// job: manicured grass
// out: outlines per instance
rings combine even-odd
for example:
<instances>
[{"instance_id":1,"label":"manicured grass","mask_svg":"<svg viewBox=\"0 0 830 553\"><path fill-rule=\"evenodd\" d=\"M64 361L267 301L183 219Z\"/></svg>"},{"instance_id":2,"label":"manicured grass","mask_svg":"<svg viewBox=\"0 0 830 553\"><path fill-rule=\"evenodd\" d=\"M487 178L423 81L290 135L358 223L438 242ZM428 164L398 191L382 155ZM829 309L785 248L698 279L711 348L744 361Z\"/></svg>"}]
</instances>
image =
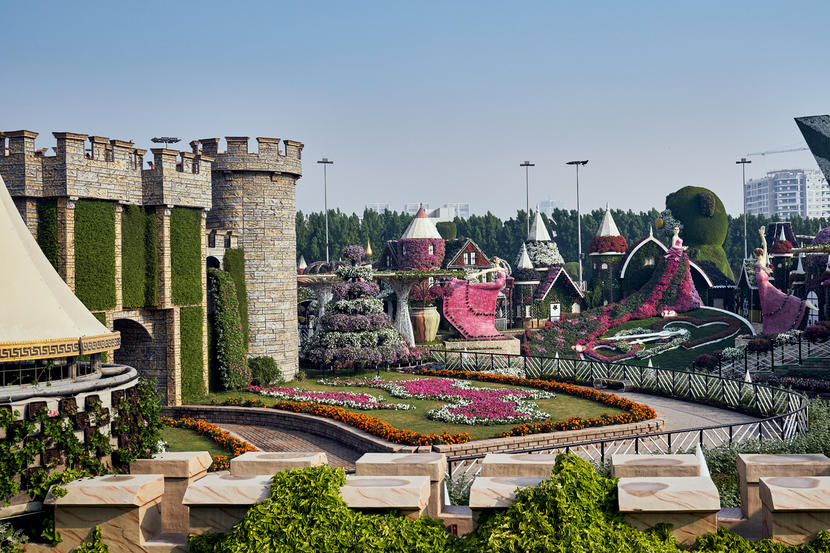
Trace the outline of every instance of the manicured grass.
<instances>
[{"instance_id":1,"label":"manicured grass","mask_svg":"<svg viewBox=\"0 0 830 553\"><path fill-rule=\"evenodd\" d=\"M179 428L164 427L162 430L162 439L168 444L167 451L207 451L213 456L222 455L231 456L231 453L217 445L214 441L195 432L187 429Z\"/></svg>"},{"instance_id":2,"label":"manicured grass","mask_svg":"<svg viewBox=\"0 0 830 553\"><path fill-rule=\"evenodd\" d=\"M425 413L446 403L441 401L395 398L383 390L366 387L340 387L328 386L317 383L315 378L298 382L289 382L287 386L308 390L331 391L340 391L371 394L390 403L409 403L417 408L413 410L367 410L347 409L354 412L366 414L381 419L398 428L415 431L426 434L447 432L451 433L468 432L474 440L493 437L512 428L514 424L488 425L474 425L452 424L434 421L426 418ZM535 403L554 420L566 419L575 416L587 418L607 414L612 416L621 413L621 410L592 401L563 394L558 394L554 399L537 400ZM230 392L209 394L205 402L209 404L212 398L220 402L227 396L262 399L268 406L276 402L274 398L246 392ZM381 373L381 378L388 381L420 379L432 377L390 371ZM486 388L510 388L501 384L482 382L474 382L472 386ZM376 373L370 372L357 376L362 377L373 377Z\"/></svg>"}]
</instances>

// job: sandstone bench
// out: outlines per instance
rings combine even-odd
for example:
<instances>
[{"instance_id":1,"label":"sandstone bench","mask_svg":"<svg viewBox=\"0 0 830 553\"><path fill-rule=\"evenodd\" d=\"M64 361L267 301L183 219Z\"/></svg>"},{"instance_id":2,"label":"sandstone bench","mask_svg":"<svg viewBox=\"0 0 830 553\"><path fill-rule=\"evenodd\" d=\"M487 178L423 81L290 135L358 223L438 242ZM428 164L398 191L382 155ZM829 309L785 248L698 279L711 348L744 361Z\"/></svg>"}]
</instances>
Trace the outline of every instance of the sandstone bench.
<instances>
[{"instance_id":1,"label":"sandstone bench","mask_svg":"<svg viewBox=\"0 0 830 553\"><path fill-rule=\"evenodd\" d=\"M210 532L226 532L243 517L250 508L270 496L270 487L272 475L244 476L234 476L228 471L213 472L191 484L185 493L183 503L190 508L190 533L199 534Z\"/></svg>"},{"instance_id":2,"label":"sandstone bench","mask_svg":"<svg viewBox=\"0 0 830 553\"><path fill-rule=\"evenodd\" d=\"M328 463L326 453L322 452L247 452L230 460L230 473L235 476L242 476L273 475L280 471L322 465Z\"/></svg>"},{"instance_id":3,"label":"sandstone bench","mask_svg":"<svg viewBox=\"0 0 830 553\"><path fill-rule=\"evenodd\" d=\"M371 476L347 475L345 485L340 488L340 496L350 508L366 510L396 509L408 518L417 519L425 512L430 496L430 480L428 476Z\"/></svg>"},{"instance_id":4,"label":"sandstone bench","mask_svg":"<svg viewBox=\"0 0 830 553\"><path fill-rule=\"evenodd\" d=\"M779 477L760 477L759 482L759 489L762 506L762 518L763 524L762 537L771 538L789 545L799 545L811 541L819 531L830 529L830 477Z\"/></svg>"},{"instance_id":5,"label":"sandstone bench","mask_svg":"<svg viewBox=\"0 0 830 553\"><path fill-rule=\"evenodd\" d=\"M703 475L701 461L697 455L691 454L657 454L653 455L625 454L614 454L611 458L611 468L613 476L619 478L648 477L695 477Z\"/></svg>"}]
</instances>

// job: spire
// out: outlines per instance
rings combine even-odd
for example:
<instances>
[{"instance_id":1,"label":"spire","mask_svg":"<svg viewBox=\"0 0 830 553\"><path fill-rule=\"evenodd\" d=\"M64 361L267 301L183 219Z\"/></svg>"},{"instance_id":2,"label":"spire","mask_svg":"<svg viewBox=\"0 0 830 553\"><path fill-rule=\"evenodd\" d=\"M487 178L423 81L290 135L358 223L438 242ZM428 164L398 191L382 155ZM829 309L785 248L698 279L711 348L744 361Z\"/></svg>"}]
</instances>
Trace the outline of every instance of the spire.
<instances>
[{"instance_id":1,"label":"spire","mask_svg":"<svg viewBox=\"0 0 830 553\"><path fill-rule=\"evenodd\" d=\"M780 230L779 237L778 239L782 242L786 241L786 236L784 230L784 225L781 225Z\"/></svg>"},{"instance_id":2,"label":"spire","mask_svg":"<svg viewBox=\"0 0 830 553\"><path fill-rule=\"evenodd\" d=\"M608 204L606 204L606 211L595 236L619 236L620 234L617 226L611 214Z\"/></svg>"},{"instance_id":3,"label":"spire","mask_svg":"<svg viewBox=\"0 0 830 553\"><path fill-rule=\"evenodd\" d=\"M537 208L535 218L531 225L527 240L530 241L551 241L551 237L547 230L543 220L541 216L541 212Z\"/></svg>"},{"instance_id":4,"label":"spire","mask_svg":"<svg viewBox=\"0 0 830 553\"><path fill-rule=\"evenodd\" d=\"M372 257L373 253L371 248L371 244L369 239L367 237L367 245L365 251L367 257L370 258Z\"/></svg>"},{"instance_id":5,"label":"spire","mask_svg":"<svg viewBox=\"0 0 830 553\"><path fill-rule=\"evenodd\" d=\"M516 269L533 269L533 265L527 252L526 245L522 243L521 249L518 257L516 263Z\"/></svg>"},{"instance_id":6,"label":"spire","mask_svg":"<svg viewBox=\"0 0 830 553\"><path fill-rule=\"evenodd\" d=\"M798 265L795 271L796 274L805 274L805 271L803 267L803 253L800 253L798 257Z\"/></svg>"},{"instance_id":7,"label":"spire","mask_svg":"<svg viewBox=\"0 0 830 553\"><path fill-rule=\"evenodd\" d=\"M428 238L441 239L441 236L431 219L427 215L422 206L421 206L414 218L401 237L401 239L424 239Z\"/></svg>"},{"instance_id":8,"label":"spire","mask_svg":"<svg viewBox=\"0 0 830 553\"><path fill-rule=\"evenodd\" d=\"M653 238L653 228L650 224L649 229L649 237L652 238Z\"/></svg>"},{"instance_id":9,"label":"spire","mask_svg":"<svg viewBox=\"0 0 830 553\"><path fill-rule=\"evenodd\" d=\"M298 268L301 272L307 268L307 263L302 254L301 255L298 264Z\"/></svg>"}]
</instances>

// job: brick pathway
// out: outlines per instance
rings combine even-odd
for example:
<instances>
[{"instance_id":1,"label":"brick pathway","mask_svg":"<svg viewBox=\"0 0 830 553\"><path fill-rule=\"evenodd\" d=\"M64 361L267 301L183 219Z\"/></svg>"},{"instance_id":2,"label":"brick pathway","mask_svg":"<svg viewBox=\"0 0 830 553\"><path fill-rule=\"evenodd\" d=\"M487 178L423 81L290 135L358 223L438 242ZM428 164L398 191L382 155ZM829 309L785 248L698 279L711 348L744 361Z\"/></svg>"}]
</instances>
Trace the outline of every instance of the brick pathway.
<instances>
[{"instance_id":1,"label":"brick pathway","mask_svg":"<svg viewBox=\"0 0 830 553\"><path fill-rule=\"evenodd\" d=\"M235 434L264 451L293 451L297 452L322 451L326 453L330 465L350 470L355 468L354 463L364 453L349 448L330 439L299 431L279 430L267 427L232 424L219 424L220 427Z\"/></svg>"}]
</instances>

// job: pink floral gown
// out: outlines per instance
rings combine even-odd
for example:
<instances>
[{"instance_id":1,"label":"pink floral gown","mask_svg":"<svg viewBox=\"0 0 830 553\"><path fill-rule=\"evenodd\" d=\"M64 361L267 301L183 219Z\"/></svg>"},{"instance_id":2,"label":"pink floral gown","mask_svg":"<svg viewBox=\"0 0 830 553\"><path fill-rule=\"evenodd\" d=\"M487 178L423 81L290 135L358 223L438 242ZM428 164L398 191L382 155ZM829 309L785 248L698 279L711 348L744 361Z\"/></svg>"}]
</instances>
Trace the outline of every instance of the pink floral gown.
<instances>
[{"instance_id":1,"label":"pink floral gown","mask_svg":"<svg viewBox=\"0 0 830 553\"><path fill-rule=\"evenodd\" d=\"M785 294L770 283L768 273L757 265L755 266L756 278L762 313L763 334L768 335L781 333L799 327L804 316L806 308L806 302L798 297Z\"/></svg>"}]
</instances>

